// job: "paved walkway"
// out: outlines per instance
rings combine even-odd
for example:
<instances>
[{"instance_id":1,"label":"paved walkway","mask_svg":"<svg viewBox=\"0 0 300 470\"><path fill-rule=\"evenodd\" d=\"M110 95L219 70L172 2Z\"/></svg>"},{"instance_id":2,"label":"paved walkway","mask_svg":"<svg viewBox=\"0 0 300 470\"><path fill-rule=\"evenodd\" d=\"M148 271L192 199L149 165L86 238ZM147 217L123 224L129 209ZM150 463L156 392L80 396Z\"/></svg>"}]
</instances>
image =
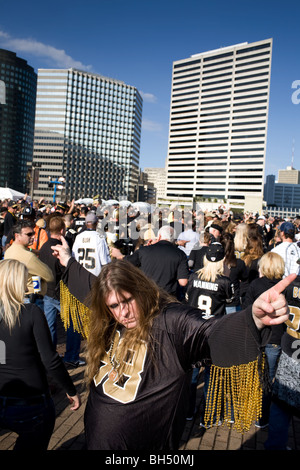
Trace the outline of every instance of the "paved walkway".
<instances>
[{"instance_id":1,"label":"paved walkway","mask_svg":"<svg viewBox=\"0 0 300 470\"><path fill-rule=\"evenodd\" d=\"M213 427L206 430L200 427L199 424L203 393L202 394L203 385L200 380L198 388L197 399L198 411L193 421L187 421L180 445L180 450L184 451L211 450L225 451L244 450L264 450L263 444L267 437L267 428L260 430L253 426L250 431L244 434L239 433L233 429L226 426ZM75 384L81 394L82 404L79 410L75 412L70 411L69 404L65 394L59 387L55 389L53 395L57 415L55 429L48 448L50 450L84 450L85 445L83 417L87 398L87 393L83 384L84 372L85 366L74 369L70 368L69 372L72 377ZM289 446L292 450L300 450L300 419L294 417L290 427ZM0 429L0 450L12 450L16 438L16 434ZM65 346L64 341L64 335L60 334L61 339L58 348L59 353L63 354Z\"/></svg>"}]
</instances>

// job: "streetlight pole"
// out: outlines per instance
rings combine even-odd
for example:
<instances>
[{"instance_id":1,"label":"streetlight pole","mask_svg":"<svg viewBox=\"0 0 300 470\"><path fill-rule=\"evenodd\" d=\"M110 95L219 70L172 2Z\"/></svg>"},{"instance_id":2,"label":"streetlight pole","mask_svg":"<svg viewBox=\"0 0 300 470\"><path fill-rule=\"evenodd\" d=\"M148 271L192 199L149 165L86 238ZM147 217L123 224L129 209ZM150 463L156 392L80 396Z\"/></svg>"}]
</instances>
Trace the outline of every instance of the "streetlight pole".
<instances>
[{"instance_id":1,"label":"streetlight pole","mask_svg":"<svg viewBox=\"0 0 300 470\"><path fill-rule=\"evenodd\" d=\"M39 175L39 169L40 169L42 165L41 162L27 162L27 166L29 167L30 175L29 180L30 184L29 193L30 196L32 201L33 201L33 197L34 189L36 189L36 183L38 181ZM36 177L37 177L37 181L36 182Z\"/></svg>"},{"instance_id":2,"label":"streetlight pole","mask_svg":"<svg viewBox=\"0 0 300 470\"><path fill-rule=\"evenodd\" d=\"M56 201L56 195L57 189L64 189L65 178L64 177L60 177L57 179L53 181L52 182L50 175L49 177L49 181L48 185L49 187L53 187L54 185L53 199L53 203L57 202Z\"/></svg>"}]
</instances>

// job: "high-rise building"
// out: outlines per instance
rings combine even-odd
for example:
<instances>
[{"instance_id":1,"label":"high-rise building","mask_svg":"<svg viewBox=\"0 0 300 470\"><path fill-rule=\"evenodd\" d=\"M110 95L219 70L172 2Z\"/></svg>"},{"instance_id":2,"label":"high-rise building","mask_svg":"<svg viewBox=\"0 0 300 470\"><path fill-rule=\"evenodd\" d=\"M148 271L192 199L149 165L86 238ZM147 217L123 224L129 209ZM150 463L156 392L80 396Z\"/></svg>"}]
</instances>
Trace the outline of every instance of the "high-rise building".
<instances>
[{"instance_id":1,"label":"high-rise building","mask_svg":"<svg viewBox=\"0 0 300 470\"><path fill-rule=\"evenodd\" d=\"M166 172L165 168L155 168L149 167L144 169L144 172L147 177L148 182L154 183L153 184L156 190L156 202L160 199L165 197L166 176Z\"/></svg>"},{"instance_id":2,"label":"high-rise building","mask_svg":"<svg viewBox=\"0 0 300 470\"><path fill-rule=\"evenodd\" d=\"M42 197L49 200L53 194L53 189L48 187L49 181L56 182L62 177L66 179L63 191L56 194L60 199L88 197L93 197L98 194L104 199L122 196L133 200L138 180L140 143L142 114L142 99L136 88L117 80L75 69L38 69L38 78L34 146L34 165L39 165L39 178L38 187L34 192L35 199Z\"/></svg>"},{"instance_id":3,"label":"high-rise building","mask_svg":"<svg viewBox=\"0 0 300 470\"><path fill-rule=\"evenodd\" d=\"M167 180L166 195L169 199L188 198L225 200L230 203L244 203L247 196L263 201L263 192L269 98L272 45L272 39L247 44L243 43L194 55L187 59L179 60L173 63L169 140L167 160Z\"/></svg>"},{"instance_id":4,"label":"high-rise building","mask_svg":"<svg viewBox=\"0 0 300 470\"><path fill-rule=\"evenodd\" d=\"M278 183L298 184L300 183L300 171L295 169L291 166L288 166L286 169L278 171Z\"/></svg>"},{"instance_id":5,"label":"high-rise building","mask_svg":"<svg viewBox=\"0 0 300 470\"><path fill-rule=\"evenodd\" d=\"M32 67L28 65L27 61L19 57L13 52L2 49L0 49L0 186L8 187L20 192L25 192L28 188L27 176L28 172L28 163L32 162L36 94L37 76Z\"/></svg>"},{"instance_id":6,"label":"high-rise building","mask_svg":"<svg viewBox=\"0 0 300 470\"><path fill-rule=\"evenodd\" d=\"M290 183L286 181L276 182L275 179L275 175L268 175L266 178L266 182L264 186L264 198L267 206L270 207L285 208L300 209L300 185L297 183Z\"/></svg>"}]
</instances>

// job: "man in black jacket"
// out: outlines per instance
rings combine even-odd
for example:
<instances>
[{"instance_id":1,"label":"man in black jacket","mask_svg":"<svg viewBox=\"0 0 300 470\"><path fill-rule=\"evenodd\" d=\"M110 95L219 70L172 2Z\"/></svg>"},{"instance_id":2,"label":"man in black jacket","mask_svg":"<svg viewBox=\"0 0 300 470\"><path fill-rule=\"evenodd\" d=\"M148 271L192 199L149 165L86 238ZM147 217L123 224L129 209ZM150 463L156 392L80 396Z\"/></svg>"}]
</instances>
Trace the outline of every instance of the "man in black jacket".
<instances>
[{"instance_id":1,"label":"man in black jacket","mask_svg":"<svg viewBox=\"0 0 300 470\"><path fill-rule=\"evenodd\" d=\"M174 229L167 225L162 227L158 232L158 236L156 240L153 244L146 246L142 246L131 255L125 257L125 259L142 270L146 275L157 283L157 285L163 288L169 293L176 296L178 285L184 287L188 284L189 272L187 258L184 252L174 245Z\"/></svg>"}]
</instances>

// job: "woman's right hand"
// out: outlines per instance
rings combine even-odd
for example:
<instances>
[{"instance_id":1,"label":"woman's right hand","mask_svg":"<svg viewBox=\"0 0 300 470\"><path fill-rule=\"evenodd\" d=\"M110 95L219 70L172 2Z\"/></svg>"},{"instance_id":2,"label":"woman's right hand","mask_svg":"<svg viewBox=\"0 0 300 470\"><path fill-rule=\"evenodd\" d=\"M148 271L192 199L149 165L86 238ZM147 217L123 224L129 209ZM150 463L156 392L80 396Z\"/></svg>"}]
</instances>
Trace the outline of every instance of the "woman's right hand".
<instances>
[{"instance_id":1,"label":"woman's right hand","mask_svg":"<svg viewBox=\"0 0 300 470\"><path fill-rule=\"evenodd\" d=\"M73 405L69 408L73 411L78 410L81 405L81 402L80 395L71 396L67 394L67 396L71 405Z\"/></svg>"}]
</instances>

